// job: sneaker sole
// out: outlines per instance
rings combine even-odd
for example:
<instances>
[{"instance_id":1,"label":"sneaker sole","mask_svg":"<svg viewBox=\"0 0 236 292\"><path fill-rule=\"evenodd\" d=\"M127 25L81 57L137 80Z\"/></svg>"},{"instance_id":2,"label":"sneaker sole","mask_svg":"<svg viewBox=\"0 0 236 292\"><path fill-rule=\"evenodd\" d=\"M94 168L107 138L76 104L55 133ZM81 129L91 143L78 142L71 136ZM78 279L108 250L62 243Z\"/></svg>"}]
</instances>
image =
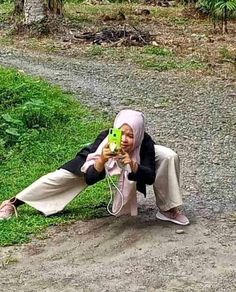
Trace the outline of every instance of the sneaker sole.
<instances>
[{"instance_id":1,"label":"sneaker sole","mask_svg":"<svg viewBox=\"0 0 236 292\"><path fill-rule=\"evenodd\" d=\"M174 219L169 218L165 216L159 212L157 212L156 217L158 219L164 221L168 221L179 225L183 225L184 226L189 225L190 222L189 221L185 223L183 223Z\"/></svg>"}]
</instances>

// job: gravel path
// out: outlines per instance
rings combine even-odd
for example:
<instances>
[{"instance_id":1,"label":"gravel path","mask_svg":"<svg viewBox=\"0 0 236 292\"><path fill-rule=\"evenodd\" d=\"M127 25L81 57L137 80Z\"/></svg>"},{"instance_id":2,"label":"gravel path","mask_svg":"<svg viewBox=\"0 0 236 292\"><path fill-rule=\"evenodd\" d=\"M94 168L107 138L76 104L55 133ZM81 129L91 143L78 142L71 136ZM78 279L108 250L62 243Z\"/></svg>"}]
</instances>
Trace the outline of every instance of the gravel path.
<instances>
[{"instance_id":1,"label":"gravel path","mask_svg":"<svg viewBox=\"0 0 236 292\"><path fill-rule=\"evenodd\" d=\"M99 107L105 112L116 112L122 108L129 107L142 110L147 118L148 131L154 138L158 144L162 144L172 148L180 155L182 162L182 178L183 194L186 198L186 207L193 212L207 215L211 213L235 209L236 197L235 193L236 185L236 117L236 83L229 80L221 80L213 78L195 79L188 74L164 73L138 70L131 66L112 64L96 63L86 60L63 59L50 56L32 57L20 55L16 53L2 52L0 56L0 64L7 66L14 66L30 74L43 77L66 90L75 93L79 100L95 108Z\"/></svg>"},{"instance_id":2,"label":"gravel path","mask_svg":"<svg viewBox=\"0 0 236 292\"><path fill-rule=\"evenodd\" d=\"M40 286L42 291L201 291L235 291L236 287L235 278L236 260L232 258L235 253L235 224L230 221L236 206L236 117L236 81L219 79L213 77L195 78L188 73L142 71L130 65L112 64L47 56L23 56L15 52L0 51L0 64L19 68L30 74L44 77L52 83L57 84L67 91L73 92L83 103L95 108L101 107L105 113L115 113L122 108L129 107L141 110L146 114L148 132L152 135L158 144L163 144L177 151L182 160L182 187L186 211L193 224L188 227L182 238L175 234L176 226L164 224L156 226L153 196L151 187L146 201L141 200L141 218L113 220L113 218L101 219L83 223L78 222L68 230L57 233L54 228L50 237L54 239L39 244L36 239L32 244L13 249L20 259L13 270L18 276L22 275L22 291L35 291ZM4 277L5 288L17 289L15 282ZM1 251L3 256L12 252L12 248ZM30 254L32 258L23 259L35 248L35 254ZM44 267L40 267L40 259L45 263ZM66 254L67 258L59 255ZM33 264L35 270L31 270ZM38 280L33 278L39 276Z\"/></svg>"}]
</instances>

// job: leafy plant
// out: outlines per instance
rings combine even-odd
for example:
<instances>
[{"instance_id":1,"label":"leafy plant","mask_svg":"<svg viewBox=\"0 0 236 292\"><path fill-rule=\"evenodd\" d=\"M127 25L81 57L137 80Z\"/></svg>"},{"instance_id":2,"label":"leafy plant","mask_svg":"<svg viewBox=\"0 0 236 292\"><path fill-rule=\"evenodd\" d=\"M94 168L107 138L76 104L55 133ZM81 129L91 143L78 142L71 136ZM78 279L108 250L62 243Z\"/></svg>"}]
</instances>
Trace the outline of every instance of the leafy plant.
<instances>
[{"instance_id":1,"label":"leafy plant","mask_svg":"<svg viewBox=\"0 0 236 292\"><path fill-rule=\"evenodd\" d=\"M6 113L8 114L3 114L2 117L6 122L11 124L23 126L23 125L22 121L11 117L10 114Z\"/></svg>"},{"instance_id":2,"label":"leafy plant","mask_svg":"<svg viewBox=\"0 0 236 292\"><path fill-rule=\"evenodd\" d=\"M222 26L222 33L227 33L228 29L227 24L230 17L236 10L236 0L199 0L197 3L197 8L204 13L207 13L213 21L214 25L214 29L216 26L216 22L218 18L221 19Z\"/></svg>"},{"instance_id":3,"label":"leafy plant","mask_svg":"<svg viewBox=\"0 0 236 292\"><path fill-rule=\"evenodd\" d=\"M217 0L215 4L215 10L221 14L222 24L222 31L223 33L227 33L228 31L227 24L229 15L234 11L236 10L236 0Z\"/></svg>"},{"instance_id":4,"label":"leafy plant","mask_svg":"<svg viewBox=\"0 0 236 292\"><path fill-rule=\"evenodd\" d=\"M49 125L51 121L53 113L54 112L50 111L51 107L47 105L44 101L38 99L34 99L27 102L21 107L22 111L22 120L26 126L26 127L30 129L33 128L47 128Z\"/></svg>"},{"instance_id":5,"label":"leafy plant","mask_svg":"<svg viewBox=\"0 0 236 292\"><path fill-rule=\"evenodd\" d=\"M7 152L6 154L5 141L2 139L0 139L0 162L4 162L2 161L6 159L6 156Z\"/></svg>"},{"instance_id":6,"label":"leafy plant","mask_svg":"<svg viewBox=\"0 0 236 292\"><path fill-rule=\"evenodd\" d=\"M3 137L4 141L4 143L6 147L13 144L17 141L20 136L19 127L20 129L23 125L23 123L21 120L14 118L9 114L7 113L8 114L3 114L1 117L3 121L4 122L0 124L0 128L1 136Z\"/></svg>"}]
</instances>

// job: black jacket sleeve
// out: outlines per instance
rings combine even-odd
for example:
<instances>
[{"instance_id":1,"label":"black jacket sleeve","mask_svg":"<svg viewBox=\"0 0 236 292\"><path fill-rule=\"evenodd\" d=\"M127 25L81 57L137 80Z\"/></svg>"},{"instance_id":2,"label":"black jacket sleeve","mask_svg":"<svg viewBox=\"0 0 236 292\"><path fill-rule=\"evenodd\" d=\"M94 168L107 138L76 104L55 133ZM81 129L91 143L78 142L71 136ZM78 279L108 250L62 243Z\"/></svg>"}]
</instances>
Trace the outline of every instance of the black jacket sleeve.
<instances>
[{"instance_id":1,"label":"black jacket sleeve","mask_svg":"<svg viewBox=\"0 0 236 292\"><path fill-rule=\"evenodd\" d=\"M85 178L86 184L91 185L95 184L96 182L100 181L105 178L105 170L101 171L103 172L98 172L93 165L88 168L86 173L85 174Z\"/></svg>"},{"instance_id":2,"label":"black jacket sleeve","mask_svg":"<svg viewBox=\"0 0 236 292\"><path fill-rule=\"evenodd\" d=\"M137 181L139 183L144 184L148 184L150 185L154 183L155 179L155 151L154 146L155 144L151 137L146 133L145 133L143 141L141 146L140 153L140 163L138 167L138 169L136 173L130 173L128 176L129 180Z\"/></svg>"},{"instance_id":3,"label":"black jacket sleeve","mask_svg":"<svg viewBox=\"0 0 236 292\"><path fill-rule=\"evenodd\" d=\"M97 137L93 143L81 149L77 154L75 158L69 161L60 167L61 168L69 171L77 175L83 175L82 171L81 173L81 168L85 162L88 155L88 154L93 153L95 152L100 144L105 138L108 134L108 130L101 132Z\"/></svg>"}]
</instances>

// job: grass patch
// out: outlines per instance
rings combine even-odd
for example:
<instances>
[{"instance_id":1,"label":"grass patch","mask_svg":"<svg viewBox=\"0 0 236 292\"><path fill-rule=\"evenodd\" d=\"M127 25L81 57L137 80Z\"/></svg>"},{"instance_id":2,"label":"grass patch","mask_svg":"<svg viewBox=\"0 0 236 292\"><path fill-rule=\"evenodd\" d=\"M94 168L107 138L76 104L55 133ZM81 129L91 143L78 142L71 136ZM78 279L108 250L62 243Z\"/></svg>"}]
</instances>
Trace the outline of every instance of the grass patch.
<instances>
[{"instance_id":1,"label":"grass patch","mask_svg":"<svg viewBox=\"0 0 236 292\"><path fill-rule=\"evenodd\" d=\"M181 6L177 7L179 6L175 7L168 7L168 9L167 9L163 7L155 7L151 9L152 13L153 16L158 19L162 18L166 19L170 18L174 18L180 16L182 11L182 7Z\"/></svg>"},{"instance_id":2,"label":"grass patch","mask_svg":"<svg viewBox=\"0 0 236 292\"><path fill-rule=\"evenodd\" d=\"M169 7L168 9L160 7L155 7L143 5L143 6L138 3L112 3L101 5L89 5L85 3L78 4L74 1L70 1L65 4L65 15L72 23L77 24L83 25L90 26L96 25L96 28L100 27L105 24L103 23L104 16L108 16L114 19L120 11L126 16L127 22L132 25L137 25L144 20L152 21L153 23L157 22L161 19L172 19L177 22L183 8L173 7ZM137 15L135 11L140 8L149 9L150 11L150 16L146 17ZM184 25L187 21L184 18ZM109 23L109 21L105 21L105 23ZM115 24L123 24L118 22Z\"/></svg>"},{"instance_id":3,"label":"grass patch","mask_svg":"<svg viewBox=\"0 0 236 292\"><path fill-rule=\"evenodd\" d=\"M7 46L15 45L14 44L14 40L12 35L2 35L4 36L0 36L0 45Z\"/></svg>"},{"instance_id":4,"label":"grass patch","mask_svg":"<svg viewBox=\"0 0 236 292\"><path fill-rule=\"evenodd\" d=\"M42 175L56 169L65 162L73 158L78 151L87 143L91 143L100 131L107 128L110 124L107 118L97 112L89 110L80 104L73 96L63 93L58 87L54 87L39 78L35 79L15 70L7 70L0 67L0 174L0 183L1 187L0 202L16 194ZM107 203L106 185L102 182L95 186L87 188L85 192L70 204L63 213L47 218L41 215L34 209L25 205L19 208L20 217L5 221L0 221L0 246L22 243L28 241L30 237L44 230L47 226L96 217L106 214L105 207L98 207Z\"/></svg>"},{"instance_id":5,"label":"grass patch","mask_svg":"<svg viewBox=\"0 0 236 292\"><path fill-rule=\"evenodd\" d=\"M143 53L152 55L163 56L171 56L173 53L168 49L163 47L151 46L146 46L145 48L144 46Z\"/></svg>"},{"instance_id":6,"label":"grass patch","mask_svg":"<svg viewBox=\"0 0 236 292\"><path fill-rule=\"evenodd\" d=\"M181 25L179 26L186 25L191 21L187 18L175 17L174 17L172 18L170 18L170 22L176 25Z\"/></svg>"},{"instance_id":7,"label":"grass patch","mask_svg":"<svg viewBox=\"0 0 236 292\"><path fill-rule=\"evenodd\" d=\"M14 2L12 1L0 1L0 13L1 15L4 14L11 12L14 8Z\"/></svg>"},{"instance_id":8,"label":"grass patch","mask_svg":"<svg viewBox=\"0 0 236 292\"><path fill-rule=\"evenodd\" d=\"M224 46L220 48L219 51L221 59L224 62L230 62L236 65L236 49L232 50L234 49L229 49L225 46Z\"/></svg>"},{"instance_id":9,"label":"grass patch","mask_svg":"<svg viewBox=\"0 0 236 292\"><path fill-rule=\"evenodd\" d=\"M137 63L144 69L151 69L159 71L164 71L177 69L180 70L193 70L200 69L205 67L205 65L200 62L196 60L188 60L177 58L168 58L160 57L158 58L152 57L150 58L145 58L137 60Z\"/></svg>"},{"instance_id":10,"label":"grass patch","mask_svg":"<svg viewBox=\"0 0 236 292\"><path fill-rule=\"evenodd\" d=\"M90 46L86 52L86 56L90 57L91 56L99 56L103 55L103 53L105 50L102 46L98 45L94 45Z\"/></svg>"},{"instance_id":11,"label":"grass patch","mask_svg":"<svg viewBox=\"0 0 236 292\"><path fill-rule=\"evenodd\" d=\"M119 62L127 62L135 64L139 67L146 70L149 69L151 70L164 71L176 69L183 70L194 70L201 69L207 66L201 62L197 59L191 58L192 59L178 57L177 55L168 48L155 46L135 47L123 47L113 48L105 47L97 45L93 45L89 47L84 49L84 57L97 57L107 61L111 60Z\"/></svg>"},{"instance_id":12,"label":"grass patch","mask_svg":"<svg viewBox=\"0 0 236 292\"><path fill-rule=\"evenodd\" d=\"M14 6L13 2L7 1L3 2L0 2L0 25L1 23L0 27L2 24L2 23L7 22L9 21L11 14L14 8Z\"/></svg>"}]
</instances>

